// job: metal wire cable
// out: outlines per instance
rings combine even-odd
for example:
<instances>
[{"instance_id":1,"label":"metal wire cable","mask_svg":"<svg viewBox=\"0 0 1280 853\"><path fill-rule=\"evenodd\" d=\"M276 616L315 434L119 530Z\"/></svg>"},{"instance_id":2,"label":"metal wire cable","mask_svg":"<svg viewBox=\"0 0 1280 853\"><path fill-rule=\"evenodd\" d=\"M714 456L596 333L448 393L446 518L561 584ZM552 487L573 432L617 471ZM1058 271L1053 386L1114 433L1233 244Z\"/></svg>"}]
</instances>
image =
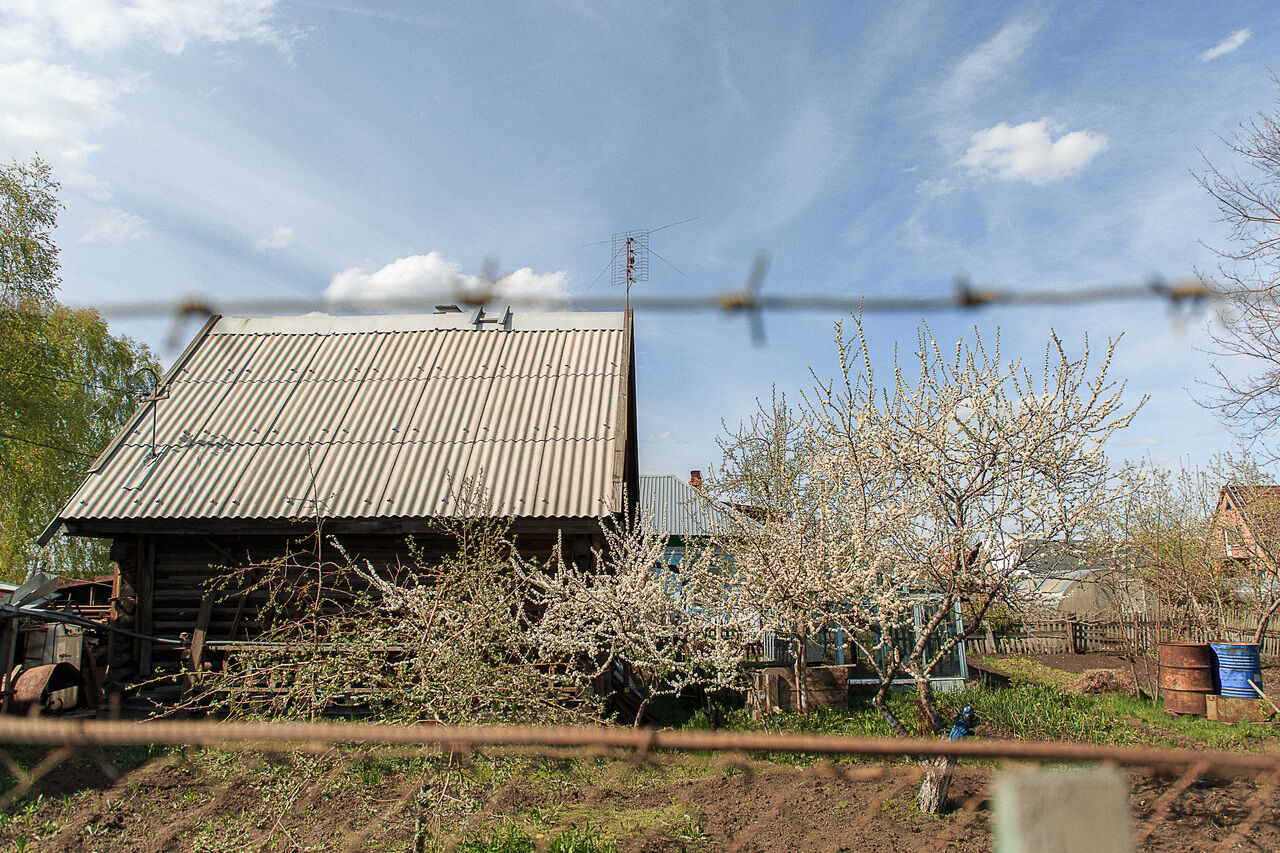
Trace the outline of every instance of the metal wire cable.
<instances>
[{"instance_id":1,"label":"metal wire cable","mask_svg":"<svg viewBox=\"0 0 1280 853\"><path fill-rule=\"evenodd\" d=\"M961 279L954 293L925 296L851 296L835 293L768 295L748 288L724 290L704 295L632 295L631 307L645 311L719 311L731 314L750 311L806 312L811 311L856 312L937 312L999 306L1055 306L1154 299L1179 307L1217 298L1218 294L1197 277L1169 283L1160 278L1139 284L1103 285L1083 288L1017 290L976 287ZM339 313L429 312L444 298L469 308L500 304L514 308L549 310L621 310L625 300L612 296L543 296L503 295L496 287L482 290L455 290L451 295L358 299L328 299L309 297L282 297L258 299L222 299L202 294L175 301L134 301L103 303L93 306L102 316L113 319L186 318L225 314L232 315L299 314L318 310Z\"/></svg>"}]
</instances>

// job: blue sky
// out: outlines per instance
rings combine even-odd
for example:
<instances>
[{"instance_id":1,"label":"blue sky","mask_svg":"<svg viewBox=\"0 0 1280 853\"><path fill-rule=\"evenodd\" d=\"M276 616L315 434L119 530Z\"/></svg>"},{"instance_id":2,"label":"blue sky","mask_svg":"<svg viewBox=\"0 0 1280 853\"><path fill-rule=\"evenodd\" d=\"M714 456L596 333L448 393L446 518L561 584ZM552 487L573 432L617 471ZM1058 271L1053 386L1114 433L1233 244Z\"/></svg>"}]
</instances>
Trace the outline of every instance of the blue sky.
<instances>
[{"instance_id":1,"label":"blue sky","mask_svg":"<svg viewBox=\"0 0 1280 853\"><path fill-rule=\"evenodd\" d=\"M0 160L46 156L63 182L63 300L82 305L202 295L215 297L436 294L451 274L474 275L493 257L512 293L607 296L610 234L694 219L652 235L653 260L646 294L703 294L741 285L759 249L773 257L764 292L919 296L949 293L956 274L1005 289L1070 288L1180 277L1210 266L1226 232L1191 172L1205 155L1228 163L1219 136L1278 100L1268 69L1280 54L1280 9L1273 3L787 4L753 3L379 3L270 0L0 0ZM714 466L721 420L736 424L773 385L791 393L834 370L831 312L766 316L767 346L753 347L742 318L652 313L637 317L641 466L651 474ZM998 308L925 317L942 343L999 326L1006 354L1038 359L1051 327L1076 351L1123 333L1115 368L1132 396L1152 399L1112 452L1171 464L1231 447L1230 435L1187 392L1209 376L1205 314L1180 317L1154 301L1050 309ZM879 313L866 318L874 349L887 362L897 341L909 353L921 316ZM164 320L121 320L112 329L148 341L168 360L193 329Z\"/></svg>"}]
</instances>

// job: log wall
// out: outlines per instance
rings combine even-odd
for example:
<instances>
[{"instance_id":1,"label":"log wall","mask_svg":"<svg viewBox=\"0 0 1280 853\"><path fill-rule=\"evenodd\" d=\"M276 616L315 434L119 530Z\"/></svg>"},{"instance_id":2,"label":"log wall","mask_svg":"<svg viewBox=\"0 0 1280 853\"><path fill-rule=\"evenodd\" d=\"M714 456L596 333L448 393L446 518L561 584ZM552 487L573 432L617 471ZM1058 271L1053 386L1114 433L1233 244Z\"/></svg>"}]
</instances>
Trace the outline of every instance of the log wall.
<instances>
[{"instance_id":1,"label":"log wall","mask_svg":"<svg viewBox=\"0 0 1280 853\"><path fill-rule=\"evenodd\" d=\"M113 543L119 593L113 603L115 624L158 637L177 639L195 632L202 605L209 610L203 640L253 640L263 628L261 609L267 598L263 591L236 596L234 588L210 597L215 581L235 569L247 569L249 578L255 577L252 567L267 565L293 552L298 562L315 564L314 542L289 536L215 535L182 534L121 537ZM408 570L418 558L431 563L457 548L452 538L428 534L412 535L413 550L404 534L343 534L338 539L350 558L371 563L379 569ZM562 534L566 558L589 559L592 547L599 547L597 522L549 519L518 523L513 530L521 556L536 560L549 558ZM111 659L115 684L124 684L152 673L177 672L181 667L179 646L126 641L115 643ZM326 547L320 557L321 561L346 562L336 548Z\"/></svg>"}]
</instances>

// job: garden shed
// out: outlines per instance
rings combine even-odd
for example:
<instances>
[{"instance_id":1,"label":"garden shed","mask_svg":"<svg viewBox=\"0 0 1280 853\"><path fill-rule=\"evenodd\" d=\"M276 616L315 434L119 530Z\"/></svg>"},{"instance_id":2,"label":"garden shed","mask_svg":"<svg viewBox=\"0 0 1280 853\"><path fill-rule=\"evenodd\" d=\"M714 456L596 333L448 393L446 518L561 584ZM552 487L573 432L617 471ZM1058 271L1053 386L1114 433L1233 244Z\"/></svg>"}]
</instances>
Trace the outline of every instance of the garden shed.
<instances>
[{"instance_id":1,"label":"garden shed","mask_svg":"<svg viewBox=\"0 0 1280 853\"><path fill-rule=\"evenodd\" d=\"M93 463L87 477L42 535L46 543L56 532L109 539L116 568L114 621L149 636L175 637L198 624L210 639L253 638L254 601L206 602L207 583L220 566L245 566L279 557L320 524L352 557L387 566L410 561L409 538L423 554L440 553L452 546L433 526L434 520L480 514L509 518L522 554L548 554L560 538L568 557L583 562L600 543L599 519L631 512L638 486L634 352L631 313L463 312L449 305L430 315L210 318L134 416ZM172 646L118 643L111 656L116 683L179 666ZM464 485L484 491L484 510L463 499Z\"/></svg>"}]
</instances>

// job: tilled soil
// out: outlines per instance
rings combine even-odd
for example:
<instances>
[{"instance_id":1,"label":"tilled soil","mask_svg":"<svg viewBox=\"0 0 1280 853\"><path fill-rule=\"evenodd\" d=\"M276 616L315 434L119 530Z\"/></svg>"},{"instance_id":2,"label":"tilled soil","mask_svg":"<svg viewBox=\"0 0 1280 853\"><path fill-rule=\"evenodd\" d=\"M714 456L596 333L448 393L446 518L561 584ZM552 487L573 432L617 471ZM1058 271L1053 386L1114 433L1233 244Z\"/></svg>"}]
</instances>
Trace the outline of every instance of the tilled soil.
<instances>
[{"instance_id":1,"label":"tilled soil","mask_svg":"<svg viewBox=\"0 0 1280 853\"><path fill-rule=\"evenodd\" d=\"M677 838L663 825L620 836L619 849L631 853L675 853L679 851L834 853L841 851L986 851L991 849L989 787L996 771L991 765L959 765L952 785L950 813L941 817L922 815L914 806L919 770L907 764L844 766L839 775L830 769L789 767L756 762L746 771L721 767L673 778L642 780L624 768L613 779L586 788L560 785L549 789L546 780L509 780L494 791L479 817L520 819L568 801L588 803L601 824L613 813L642 814L678 809L692 816L702 838ZM88 788L74 800L74 810L47 799L27 826L56 820L60 831L44 833L23 849L110 853L166 853L173 851L228 849L210 845L209 826L231 828L222 838L238 837L244 849L343 850L369 822L354 822L349 794L336 787L308 791L277 813L262 813L253 774L217 781L178 763L140 777L131 793L116 788L110 804L103 798L105 778L79 779ZM1149 830L1138 849L1149 851L1216 850L1246 820L1254 825L1229 850L1280 850L1277 799L1274 793L1258 806L1256 781L1198 780L1171 799L1159 820L1150 820L1163 795L1177 780L1137 775L1131 777L1131 808L1137 832ZM368 838L369 850L410 849L416 815L405 809L385 814ZM76 782L71 770L49 777L49 792L67 792ZM392 810L401 789L417 780L388 778L384 798ZM0 829L0 849L17 849L17 825ZM548 845L556 832L549 828L540 844Z\"/></svg>"},{"instance_id":2,"label":"tilled soil","mask_svg":"<svg viewBox=\"0 0 1280 853\"><path fill-rule=\"evenodd\" d=\"M940 818L921 814L914 807L916 774L907 767L887 767L879 778L853 782L817 776L811 771L784 769L754 775L686 780L618 799L621 804L657 804L671 800L689 807L702 819L706 850L750 852L781 851L824 853L839 851L985 851L991 849L985 794L986 773L961 767L952 783L952 798L970 804ZM640 838L628 848L633 853L690 849L659 838Z\"/></svg>"}]
</instances>

